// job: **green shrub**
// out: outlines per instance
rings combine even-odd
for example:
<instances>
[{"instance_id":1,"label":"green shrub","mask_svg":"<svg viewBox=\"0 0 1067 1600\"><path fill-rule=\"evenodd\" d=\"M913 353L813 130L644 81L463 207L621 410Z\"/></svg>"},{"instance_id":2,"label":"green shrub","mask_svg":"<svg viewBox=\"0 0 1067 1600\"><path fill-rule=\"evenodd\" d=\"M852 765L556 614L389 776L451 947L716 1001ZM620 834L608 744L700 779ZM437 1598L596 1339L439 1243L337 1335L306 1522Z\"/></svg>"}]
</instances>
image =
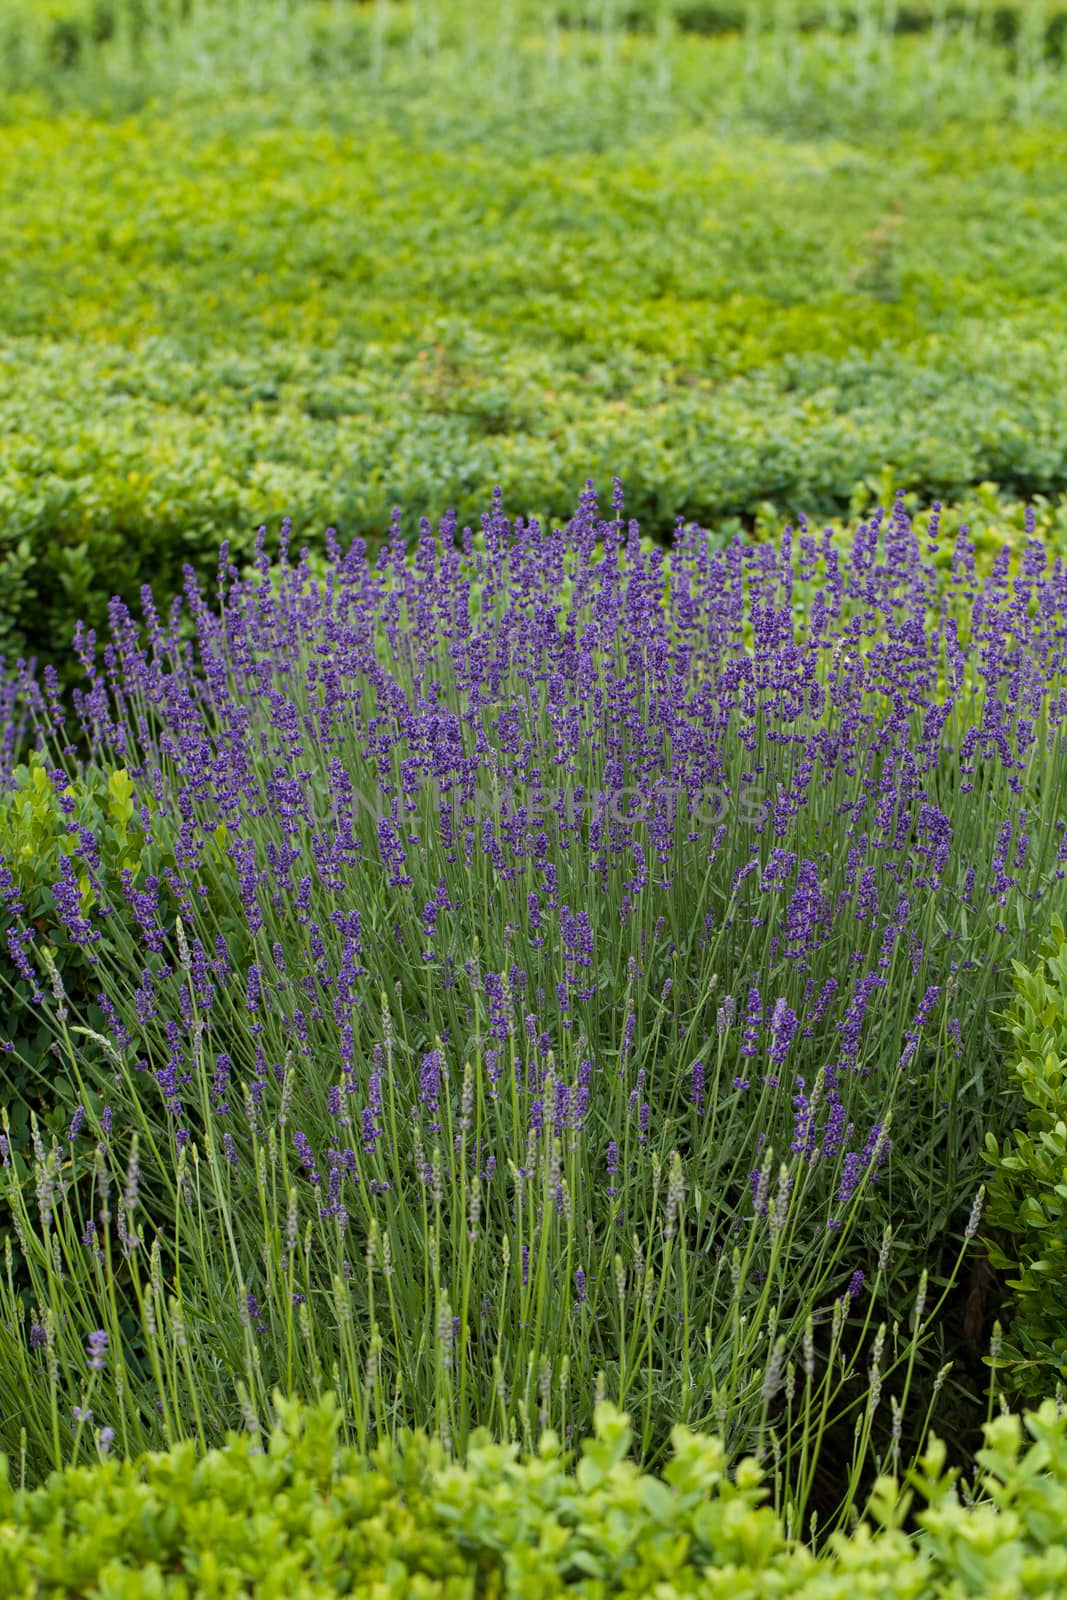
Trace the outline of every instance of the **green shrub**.
<instances>
[{"instance_id":1,"label":"green shrub","mask_svg":"<svg viewBox=\"0 0 1067 1600\"><path fill-rule=\"evenodd\" d=\"M134 605L143 581L176 591L186 562L205 575L223 538L238 561L250 553L255 527L290 515L300 538L380 536L397 502L416 518L449 505L474 525L493 486L528 514L567 516L586 476L626 475L632 512L664 538L679 515L722 531L853 512L856 493L886 473L921 497L963 505L983 483L1000 486L992 533L1020 520L1009 502L1037 494L1051 503L1038 531L1055 543L1067 529L1067 380L1054 329L1067 319L1058 216L1064 176L1065 77L1049 71L1025 101L1001 50L886 37L866 52L827 33L782 43L819 13L807 0L754 10L730 0L567 4L571 28L550 44L541 0L516 0L513 40L489 0L355 5L156 0L7 0L0 29L0 314L0 653L62 660L78 618L100 631L113 594ZM656 26L668 10L684 29L760 17L759 38L663 38ZM942 11L919 0L895 17L914 29ZM132 62L134 16L147 19L144 61ZM612 23L644 30L609 49ZM886 35L891 13L868 17Z\"/></svg>"},{"instance_id":2,"label":"green shrub","mask_svg":"<svg viewBox=\"0 0 1067 1600\"><path fill-rule=\"evenodd\" d=\"M605 1402L596 1409L595 1438L584 1442L575 1471L553 1432L543 1432L537 1453L521 1460L515 1447L474 1439L466 1465L448 1464L440 1445L417 1433L366 1458L337 1445L337 1409L330 1395L311 1409L275 1396L279 1419L265 1448L245 1432L199 1457L191 1444L131 1461L108 1460L56 1474L38 1491L12 1490L6 1470L0 1483L0 1590L9 1597L97 1595L110 1597L250 1595L305 1600L328 1596L467 1597L585 1596L727 1597L795 1596L799 1600L842 1600L877 1594L915 1600L1053 1595L1067 1582L1067 1421L1050 1400L1026 1418L1027 1450L1021 1420L1006 1415L987 1425L976 1504L962 1498L935 1437L905 1489L892 1478L881 1478L853 1535L836 1534L821 1556L788 1541L767 1497L763 1470L749 1457L730 1475L721 1442L678 1426L672 1433L673 1457L660 1476L641 1474L629 1459L628 1417ZM907 1538L901 1524L915 1501L918 1538Z\"/></svg>"},{"instance_id":3,"label":"green shrub","mask_svg":"<svg viewBox=\"0 0 1067 1600\"><path fill-rule=\"evenodd\" d=\"M1056 1378L1067 1380L1067 939L1062 922L1056 918L1039 963L1031 969L1013 960L1018 994L1004 1021L1015 1042L1012 1075L1030 1107L1026 1125L1000 1148L993 1134L987 1135L987 1150L997 1173L989 1188L986 1225L1003 1230L1010 1242L1003 1244L994 1234L988 1241L989 1258L996 1268L1015 1274L1007 1281L1015 1296L1015 1312L999 1361L1008 1385L1029 1399L1049 1391Z\"/></svg>"},{"instance_id":4,"label":"green shrub","mask_svg":"<svg viewBox=\"0 0 1067 1600\"><path fill-rule=\"evenodd\" d=\"M1047 495L1038 533L1057 544L1067 535L1067 379L1054 327L1067 319L1067 290L1057 254L1063 152L1040 131L957 129L938 139L912 133L892 153L864 134L855 145L734 139L674 117L643 134L590 108L581 142L554 153L563 114L530 118L484 139L465 121L435 131L444 101L429 93L417 133L388 123L386 99L342 106L312 98L301 108L273 93L251 105L171 106L113 123L74 115L0 127L0 244L11 286L0 302L0 651L62 660L78 618L100 631L114 593L134 604L146 578L162 593L180 588L185 562L207 577L224 538L240 562L261 523L292 517L298 541L382 535L397 502L415 519L450 505L474 527L495 484L521 512L565 518L586 476L625 475L632 513L663 537L679 515L720 531L847 515L858 489L885 473L920 496L966 510L979 484L998 484L1000 499L978 507L977 536L1022 523L1007 501Z\"/></svg>"},{"instance_id":5,"label":"green shrub","mask_svg":"<svg viewBox=\"0 0 1067 1600\"><path fill-rule=\"evenodd\" d=\"M874 8L850 3L833 6L813 0L777 0L772 16L754 0L618 0L610 13L616 27L635 33L649 33L666 17L683 33L709 38L739 33L754 25L777 30L793 28L803 33L853 33L872 22L882 37L904 34L928 34L936 30L961 31L974 30L1000 47L1011 49L1017 45L1027 10L1022 0L1010 0L985 9L955 0L908 0L902 4ZM1049 60L1061 60L1067 12L1062 6L1046 5L1040 16L1030 18L1030 26L1038 28ZM556 20L561 27L596 30L602 27L605 11L602 0L579 0L556 6Z\"/></svg>"}]
</instances>

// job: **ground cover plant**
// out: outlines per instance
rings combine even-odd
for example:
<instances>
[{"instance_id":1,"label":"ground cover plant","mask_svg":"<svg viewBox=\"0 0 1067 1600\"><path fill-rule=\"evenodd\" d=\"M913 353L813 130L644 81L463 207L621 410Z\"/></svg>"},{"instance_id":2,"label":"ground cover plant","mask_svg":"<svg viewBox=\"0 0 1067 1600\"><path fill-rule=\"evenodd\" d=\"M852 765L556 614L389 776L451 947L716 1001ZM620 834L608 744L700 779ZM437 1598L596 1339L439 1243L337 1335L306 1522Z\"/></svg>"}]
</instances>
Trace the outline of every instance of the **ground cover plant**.
<instances>
[{"instance_id":1,"label":"ground cover plant","mask_svg":"<svg viewBox=\"0 0 1067 1600\"><path fill-rule=\"evenodd\" d=\"M1006 1097L999 1010L1013 994L1010 958L1052 932L1067 863L1063 762L1065 567L1027 534L980 579L967 533L942 534L937 507L919 535L900 500L842 541L799 524L776 544L715 546L698 527L679 528L670 554L640 538L616 491L602 511L590 486L565 529L509 519L497 498L479 533L424 523L411 556L399 520L377 562L332 540L324 576L281 550L244 580L223 551L212 601L192 573L165 620L145 589L143 631L116 600L102 666L93 638L78 641L88 682L66 706L52 678L23 677L8 693L10 759L21 727L39 749L9 771L3 856L9 1085L24 1084L38 1026L50 1039L50 1120L5 1117L0 1186L11 1220L0 1314L0 1444L30 1482L67 1461L262 1428L273 1392L340 1395L343 1437L361 1448L416 1424L462 1455L478 1426L531 1448L544 1426L581 1440L602 1396L631 1413L637 1460L658 1467L676 1423L719 1434L729 1463L756 1451L773 1473L774 1504L792 1538L854 1521L860 1487L921 1449L933 1409L958 1380L943 1315L982 1223L985 1134L1006 1138L1022 1103ZM69 819L47 896L35 870L52 803ZM823 1440L848 1438L815 1497Z\"/></svg>"},{"instance_id":2,"label":"ground cover plant","mask_svg":"<svg viewBox=\"0 0 1067 1600\"><path fill-rule=\"evenodd\" d=\"M1037 496L1041 536L1063 539L1067 384L1055 328L1067 318L1060 211L1067 102L1060 63L1004 51L979 32L894 37L888 11L843 36L836 11L814 32L797 32L789 7L751 13L752 27L721 39L680 32L680 15L638 32L625 6L585 6L570 20L535 7L262 4L118 5L112 34L93 5L60 10L99 33L64 67L33 41L39 7L0 61L7 91L0 104L0 649L68 666L75 621L102 629L113 593L133 604L144 577L177 589L185 559L206 576L223 538L242 562L262 520L291 516L300 537L381 537L398 500L417 518L448 505L475 522L494 483L526 514L565 518L587 473L603 481L625 464L631 508L648 532L666 537L679 513L726 540L739 528L778 528L801 507L816 520L847 520L874 505L888 481L945 504L994 543L1022 524L1022 501Z\"/></svg>"}]
</instances>

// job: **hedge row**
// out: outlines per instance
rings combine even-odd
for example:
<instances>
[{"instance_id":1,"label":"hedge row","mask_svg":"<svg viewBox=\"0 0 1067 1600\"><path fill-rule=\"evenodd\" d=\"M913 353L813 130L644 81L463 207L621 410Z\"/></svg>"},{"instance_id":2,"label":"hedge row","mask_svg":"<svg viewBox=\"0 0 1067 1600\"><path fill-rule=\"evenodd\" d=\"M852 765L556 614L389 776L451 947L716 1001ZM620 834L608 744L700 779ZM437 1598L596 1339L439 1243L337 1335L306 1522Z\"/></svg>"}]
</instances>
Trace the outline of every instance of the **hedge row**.
<instances>
[{"instance_id":1,"label":"hedge row","mask_svg":"<svg viewBox=\"0 0 1067 1600\"><path fill-rule=\"evenodd\" d=\"M1056 1380L1067 1384L1067 1052L1067 934L1057 918L1048 943L1032 967L1014 961L1017 995L1004 1020L1014 1042L1010 1070L1029 1107L1025 1125L1000 1147L992 1134L987 1135L987 1153L996 1171L986 1215L990 1262L1003 1274L1015 1308L1001 1357L1012 1389L1033 1399L1049 1392Z\"/></svg>"},{"instance_id":2,"label":"hedge row","mask_svg":"<svg viewBox=\"0 0 1067 1600\"><path fill-rule=\"evenodd\" d=\"M945 1470L945 1446L933 1438L908 1487L881 1479L853 1536L835 1534L822 1556L786 1540L758 1463L748 1458L729 1477L721 1442L675 1427L672 1459L659 1476L642 1475L628 1459L628 1419L605 1402L596 1409L596 1438L585 1442L573 1473L553 1434L544 1433L537 1456L520 1461L514 1448L479 1439L464 1466L447 1462L439 1445L416 1434L402 1448L380 1447L368 1461L335 1446L337 1416L329 1397L311 1410L275 1395L278 1420L266 1445L244 1433L198 1459L193 1447L58 1472L41 1489L23 1493L0 1481L0 1591L11 1600L93 1594L104 1600L251 1595L301 1600L332 1596L505 1600L628 1596L850 1600L867 1595L904 1600L1002 1599L1062 1593L1067 1580L1067 1419L1050 1400L1025 1420L1005 1415L988 1424L974 1509ZM914 1504L919 1537L907 1537L901 1524Z\"/></svg>"},{"instance_id":3,"label":"hedge row","mask_svg":"<svg viewBox=\"0 0 1067 1600\"><path fill-rule=\"evenodd\" d=\"M176 591L186 560L208 575L224 538L240 558L260 523L292 517L297 542L379 535L399 502L409 524L449 506L474 526L496 483L515 513L567 517L586 476L625 478L630 512L665 537L679 515L730 535L739 525L847 515L860 487L883 475L970 515L974 486L992 481L1010 501L1067 489L1067 381L1054 327L1067 320L1067 284L1059 259L1059 207L1067 149L1037 128L904 138L897 149L733 140L681 125L596 152L591 146L551 154L549 122L520 118L494 145L434 134L432 116L407 137L357 105L294 108L269 96L257 105L178 108L108 124L77 116L0 127L0 242L9 288L0 302L0 652L64 658L77 619L100 630L114 592L135 604L142 581ZM1053 510L1038 531L1055 541L1067 523Z\"/></svg>"}]
</instances>

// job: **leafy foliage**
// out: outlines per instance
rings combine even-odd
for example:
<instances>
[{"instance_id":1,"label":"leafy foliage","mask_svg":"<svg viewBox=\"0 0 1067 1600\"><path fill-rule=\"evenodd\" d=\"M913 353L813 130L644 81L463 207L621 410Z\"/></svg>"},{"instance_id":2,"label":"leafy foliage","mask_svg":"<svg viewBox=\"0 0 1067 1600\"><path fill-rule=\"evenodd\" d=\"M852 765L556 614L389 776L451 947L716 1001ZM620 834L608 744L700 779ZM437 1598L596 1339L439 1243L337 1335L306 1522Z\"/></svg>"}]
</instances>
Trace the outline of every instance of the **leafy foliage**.
<instances>
[{"instance_id":1,"label":"leafy foliage","mask_svg":"<svg viewBox=\"0 0 1067 1600\"><path fill-rule=\"evenodd\" d=\"M906 0L903 4L850 0L776 0L771 26L848 35L873 26L881 36L941 32L972 34L1011 51L1028 25L1034 30L1050 61L1062 59L1067 13L1060 4L1044 4L1030 20L1026 0L940 0ZM209 0L22 0L6 0L7 52L36 45L53 72L74 72L103 47L117 48L125 31L135 40L195 28L198 13L213 9ZM554 7L535 0L512 0L517 25L544 28L547 19L563 30L649 34L666 29L700 37L738 34L765 23L757 0L573 0L556 0ZM387 0L390 28L396 44L408 44L419 23L419 5ZM366 37L371 32L370 0L344 0L346 36ZM300 10L337 25L337 8L318 0L282 0L291 13ZM436 28L454 26L454 11L437 6Z\"/></svg>"},{"instance_id":2,"label":"leafy foliage","mask_svg":"<svg viewBox=\"0 0 1067 1600\"><path fill-rule=\"evenodd\" d=\"M903 1600L956 1600L995 1594L1004 1599L1058 1593L1067 1575L1067 1421L1050 1400L1024 1420L1002 1417L988 1424L975 1496L963 1496L936 1437L904 1486L888 1476L876 1484L861 1524L819 1557L790 1539L766 1499L765 1473L751 1457L729 1471L721 1442L678 1425L672 1433L672 1457L659 1476L642 1474L629 1459L629 1418L605 1401L596 1410L594 1436L583 1441L575 1467L553 1432L543 1432L535 1455L477 1436L463 1465L446 1462L439 1443L420 1432L364 1456L337 1444L337 1406L330 1396L307 1408L275 1394L276 1421L265 1441L244 1431L202 1455L186 1444L164 1453L67 1469L33 1492L12 1489L7 1471L0 1483L0 1584L7 1595L100 1593L115 1596L249 1595L264 1600L326 1600L327 1596L518 1597L676 1597L779 1596L805 1600L846 1600L871 1593ZM901 1524L915 1503L918 1538L906 1537Z\"/></svg>"},{"instance_id":3,"label":"leafy foliage","mask_svg":"<svg viewBox=\"0 0 1067 1600\"><path fill-rule=\"evenodd\" d=\"M677 513L715 526L755 514L764 503L841 513L861 481L891 460L901 482L951 498L985 477L1021 493L1054 489L1064 480L1065 382L1050 334L1024 345L997 322L997 284L985 259L980 285L988 327L954 350L946 334L968 310L966 277L924 330L918 312L950 265L953 216L931 214L951 194L968 211L999 175L942 177L919 202L897 270L911 286L904 304L887 305L850 289L848 235L824 236L825 209L852 216L857 250L877 207L866 168L811 173L776 150L745 173L723 147L707 147L717 167L674 170L621 255L613 246L640 169L634 156L605 161L597 193L589 192L585 160L531 173L489 154L413 153L387 134L356 147L351 139L261 128L245 139L209 135L190 124L30 130L1 137L24 198L4 206L17 293L5 302L8 343L3 408L8 444L0 489L5 543L0 600L9 651L55 654L79 617L98 626L111 593L132 597L145 577L177 586L184 560L203 570L224 535L247 553L256 522L286 514L310 532L382 529L399 497L418 515L448 499L466 520L495 481L528 510L561 515L588 462L599 476L626 462L634 511L665 532ZM71 215L61 179L50 203L44 162L61 175L77 140L83 197L66 251L46 250L54 211ZM662 266L662 227L687 235L685 268ZM767 196L789 188L793 213L784 230ZM1012 256L1004 254L1004 296L1019 296ZM1003 183L996 232L1012 232Z\"/></svg>"},{"instance_id":4,"label":"leafy foliage","mask_svg":"<svg viewBox=\"0 0 1067 1600\"><path fill-rule=\"evenodd\" d=\"M1011 1074L1029 1107L1026 1124L1002 1145L989 1133L986 1146L997 1176L990 1183L986 1224L1001 1230L1008 1242L994 1233L987 1243L992 1265L1015 1275L1007 1280L1015 1299L1014 1317L998 1363L1009 1387L1029 1398L1048 1393L1057 1379L1067 1381L1067 939L1061 919L1057 918L1036 966L1014 961L1018 994L1004 1021L1015 1042L1011 1057Z\"/></svg>"},{"instance_id":5,"label":"leafy foliage","mask_svg":"<svg viewBox=\"0 0 1067 1600\"><path fill-rule=\"evenodd\" d=\"M77 619L101 630L112 594L134 603L145 579L176 590L187 561L204 576L222 539L246 559L257 526L291 516L299 538L381 536L397 502L416 517L452 504L460 521L475 520L494 484L527 513L565 517L586 476L626 475L632 512L664 539L678 516L699 520L719 537L796 517L842 519L888 477L925 500L938 496L967 520L978 497L978 533L1002 537L1023 497L1046 496L1038 531L1055 541L1067 532L1067 371L1054 331L1067 317L1059 222L1067 117L1060 75L1048 75L1026 119L1006 115L1018 86L997 59L988 85L961 77L961 62L905 40L863 56L828 33L802 59L779 36L666 43L643 33L612 53L609 35L574 29L556 44L517 12L511 49L503 9L466 27L463 9L387 6L384 66L371 59L377 6L248 5L161 11L140 66L129 58L129 8L99 47L96 109L13 93L0 108L0 376L0 651L62 661ZM216 59L249 76L200 83ZM77 74L47 74L48 94ZM456 73L479 90L456 98Z\"/></svg>"}]
</instances>

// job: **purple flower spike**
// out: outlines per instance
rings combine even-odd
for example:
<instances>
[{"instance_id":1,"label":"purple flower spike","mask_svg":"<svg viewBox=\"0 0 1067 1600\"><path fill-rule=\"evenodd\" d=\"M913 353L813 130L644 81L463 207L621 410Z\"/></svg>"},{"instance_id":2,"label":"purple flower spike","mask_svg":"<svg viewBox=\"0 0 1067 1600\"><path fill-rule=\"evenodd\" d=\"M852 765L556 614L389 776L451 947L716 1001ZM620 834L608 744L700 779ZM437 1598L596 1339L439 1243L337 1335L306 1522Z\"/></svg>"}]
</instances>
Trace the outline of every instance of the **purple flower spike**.
<instances>
[{"instance_id":1,"label":"purple flower spike","mask_svg":"<svg viewBox=\"0 0 1067 1600\"><path fill-rule=\"evenodd\" d=\"M98 1330L89 1334L87 1344L90 1371L98 1373L105 1370L109 1343L109 1337L106 1331Z\"/></svg>"}]
</instances>

